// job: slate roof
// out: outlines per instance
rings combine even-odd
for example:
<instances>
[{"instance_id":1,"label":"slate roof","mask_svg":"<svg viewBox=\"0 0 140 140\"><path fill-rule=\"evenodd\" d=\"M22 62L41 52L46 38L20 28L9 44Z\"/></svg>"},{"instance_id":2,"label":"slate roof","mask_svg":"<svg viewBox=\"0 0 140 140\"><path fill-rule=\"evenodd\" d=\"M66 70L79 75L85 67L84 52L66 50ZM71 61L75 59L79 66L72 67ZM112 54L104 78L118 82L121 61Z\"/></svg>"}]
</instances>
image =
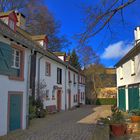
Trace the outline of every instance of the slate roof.
<instances>
[{"instance_id":1,"label":"slate roof","mask_svg":"<svg viewBox=\"0 0 140 140\"><path fill-rule=\"evenodd\" d=\"M38 52L59 63L63 65L67 66L72 70L78 73L78 70L72 66L67 63L66 63L57 57L59 53L60 54L63 55L67 53L61 52L63 53L59 52L56 52L54 53L48 50L46 51L42 48L40 44L34 41L35 39L40 38L46 36L46 35L33 36L29 33L19 27L16 28L16 32L14 32L11 28L10 30L9 26L2 21L0 19L0 34L2 34L4 36L9 38L9 39L14 41L17 42L17 43L22 45L27 48L32 49L33 49ZM10 11L5 13L0 13L2 14L6 14L6 15L11 13L13 11Z\"/></svg>"},{"instance_id":2,"label":"slate roof","mask_svg":"<svg viewBox=\"0 0 140 140\"><path fill-rule=\"evenodd\" d=\"M118 67L125 63L131 59L135 56L140 53L140 42L134 46L122 59L121 58L119 62L115 64L115 67Z\"/></svg>"}]
</instances>

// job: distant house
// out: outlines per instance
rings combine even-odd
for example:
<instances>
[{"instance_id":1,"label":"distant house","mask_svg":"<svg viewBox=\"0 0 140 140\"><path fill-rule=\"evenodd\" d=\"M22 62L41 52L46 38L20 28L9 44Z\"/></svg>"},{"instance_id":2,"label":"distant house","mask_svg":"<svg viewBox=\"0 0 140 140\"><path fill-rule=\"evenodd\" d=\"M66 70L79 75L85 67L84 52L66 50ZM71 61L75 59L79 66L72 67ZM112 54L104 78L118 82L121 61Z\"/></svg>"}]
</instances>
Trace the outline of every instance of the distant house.
<instances>
[{"instance_id":1,"label":"distant house","mask_svg":"<svg viewBox=\"0 0 140 140\"><path fill-rule=\"evenodd\" d=\"M70 57L67 57L65 53L53 53L48 50L48 39L46 35L36 35L34 36L25 31L25 26L26 20L24 15L15 11L10 11L5 13L0 13L0 90L0 113L1 111L0 120L0 136L6 134L11 131L18 129L24 129L27 127L29 115L28 111L29 109L29 96L33 96L35 99L40 96L43 100L44 109L48 109L50 111L58 111L70 109L77 105L80 103L85 103L85 76L76 69L69 64Z\"/></svg>"},{"instance_id":2,"label":"distant house","mask_svg":"<svg viewBox=\"0 0 140 140\"><path fill-rule=\"evenodd\" d=\"M101 90L99 94L98 93L97 98L116 98L117 96L117 90L116 85L117 87L116 80L116 69L114 68L105 68L105 71L102 75L101 73L101 77L103 82L103 88L101 88Z\"/></svg>"},{"instance_id":3,"label":"distant house","mask_svg":"<svg viewBox=\"0 0 140 140\"><path fill-rule=\"evenodd\" d=\"M138 108L140 107L140 93L139 89L140 85L139 82L140 84L140 27L137 27L134 32L135 34L135 44L133 48L116 64L117 74L117 81L118 97L117 95L118 103L118 107L122 110L126 111Z\"/></svg>"},{"instance_id":4,"label":"distant house","mask_svg":"<svg viewBox=\"0 0 140 140\"><path fill-rule=\"evenodd\" d=\"M85 104L85 76L75 68L69 64L70 56L68 56L64 53L60 52L55 52L55 56L56 54L58 58L64 61L67 67L66 72L66 94L67 92L66 97L66 108L69 109L73 108L75 106L79 103Z\"/></svg>"}]
</instances>

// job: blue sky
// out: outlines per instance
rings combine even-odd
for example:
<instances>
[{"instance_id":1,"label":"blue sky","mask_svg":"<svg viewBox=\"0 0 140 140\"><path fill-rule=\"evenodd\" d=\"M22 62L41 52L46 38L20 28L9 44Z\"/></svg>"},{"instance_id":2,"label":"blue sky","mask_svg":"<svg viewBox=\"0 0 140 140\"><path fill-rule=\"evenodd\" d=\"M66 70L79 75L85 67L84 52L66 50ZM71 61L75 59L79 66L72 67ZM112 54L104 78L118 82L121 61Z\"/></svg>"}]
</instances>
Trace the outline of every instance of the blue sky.
<instances>
[{"instance_id":1,"label":"blue sky","mask_svg":"<svg viewBox=\"0 0 140 140\"><path fill-rule=\"evenodd\" d=\"M123 12L125 22L124 26L121 22L120 15L118 14L114 17L111 23L111 29L113 32L112 36L110 33L106 28L103 30L98 34L92 38L91 38L89 43L101 58L101 62L107 67L111 67L122 57L133 47L134 37L134 29L136 26L140 26L140 0L137 0L134 4L124 9ZM70 49L75 48L76 46L76 42L73 38L74 34L81 33L82 29L83 31L84 23L83 25L84 12L82 8L82 3L89 5L94 4L95 0L46 0L46 4L55 17L61 24L61 28L60 32L68 37L68 38L72 43L70 47Z\"/></svg>"}]
</instances>

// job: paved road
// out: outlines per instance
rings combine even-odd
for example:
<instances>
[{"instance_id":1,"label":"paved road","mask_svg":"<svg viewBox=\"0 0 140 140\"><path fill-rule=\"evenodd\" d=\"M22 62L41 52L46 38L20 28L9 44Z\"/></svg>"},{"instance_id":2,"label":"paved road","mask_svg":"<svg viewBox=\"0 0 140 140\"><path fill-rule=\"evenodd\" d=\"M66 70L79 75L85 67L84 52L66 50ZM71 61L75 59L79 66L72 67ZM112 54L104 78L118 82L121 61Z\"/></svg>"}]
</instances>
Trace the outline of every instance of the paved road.
<instances>
[{"instance_id":1,"label":"paved road","mask_svg":"<svg viewBox=\"0 0 140 140\"><path fill-rule=\"evenodd\" d=\"M71 111L70 111L59 113L52 115L47 116L46 118L33 120L30 125L30 127L28 130L22 131L13 132L4 137L0 138L0 140L91 140L91 137L94 130L95 125L90 120L92 119L92 115L94 115L94 112L93 107L89 106L87 106Z\"/></svg>"}]
</instances>

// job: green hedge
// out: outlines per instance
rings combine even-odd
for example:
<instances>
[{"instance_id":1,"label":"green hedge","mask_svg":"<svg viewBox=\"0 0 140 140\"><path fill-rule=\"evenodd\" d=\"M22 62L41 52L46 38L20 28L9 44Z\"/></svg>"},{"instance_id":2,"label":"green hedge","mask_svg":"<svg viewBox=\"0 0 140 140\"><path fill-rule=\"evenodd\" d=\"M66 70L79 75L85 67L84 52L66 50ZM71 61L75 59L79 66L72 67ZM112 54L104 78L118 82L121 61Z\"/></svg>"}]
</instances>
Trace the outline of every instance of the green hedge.
<instances>
[{"instance_id":1,"label":"green hedge","mask_svg":"<svg viewBox=\"0 0 140 140\"><path fill-rule=\"evenodd\" d=\"M117 99L115 98L98 98L96 102L96 105L115 105L117 103Z\"/></svg>"}]
</instances>

